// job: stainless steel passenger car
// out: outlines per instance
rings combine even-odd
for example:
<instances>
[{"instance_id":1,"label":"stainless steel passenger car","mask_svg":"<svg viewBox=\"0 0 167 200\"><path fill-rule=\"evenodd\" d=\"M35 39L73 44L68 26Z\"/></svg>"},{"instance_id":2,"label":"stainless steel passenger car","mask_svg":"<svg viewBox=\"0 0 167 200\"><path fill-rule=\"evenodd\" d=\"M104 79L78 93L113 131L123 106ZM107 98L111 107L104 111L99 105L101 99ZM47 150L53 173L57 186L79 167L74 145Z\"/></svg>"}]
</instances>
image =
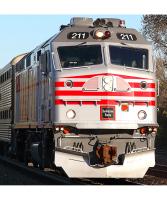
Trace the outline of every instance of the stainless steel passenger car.
<instances>
[{"instance_id":1,"label":"stainless steel passenger car","mask_svg":"<svg viewBox=\"0 0 167 200\"><path fill-rule=\"evenodd\" d=\"M154 146L154 141L157 130L156 107L156 79L152 61L152 55L151 44L144 39L140 33L133 29L125 28L124 20L116 19L98 19L94 21L90 18L73 18L69 25L61 26L59 33L55 35L32 51L26 54L18 61L14 64L11 63L1 70L1 77L9 68L14 77L8 80L10 85L7 86L7 80L0 84L1 95L5 93L6 87L9 87L9 99L5 109L3 101L0 101L0 109L6 110L10 110L13 114L7 123L10 128L10 132L3 131L4 121L0 121L2 125L0 127L0 139L3 140L8 137L7 143L9 154L27 163L31 162L35 165L43 168L47 166L52 167L55 165L62 168L69 177L116 177L120 178L131 177L143 177L149 167L153 167L155 163Z\"/></svg>"}]
</instances>

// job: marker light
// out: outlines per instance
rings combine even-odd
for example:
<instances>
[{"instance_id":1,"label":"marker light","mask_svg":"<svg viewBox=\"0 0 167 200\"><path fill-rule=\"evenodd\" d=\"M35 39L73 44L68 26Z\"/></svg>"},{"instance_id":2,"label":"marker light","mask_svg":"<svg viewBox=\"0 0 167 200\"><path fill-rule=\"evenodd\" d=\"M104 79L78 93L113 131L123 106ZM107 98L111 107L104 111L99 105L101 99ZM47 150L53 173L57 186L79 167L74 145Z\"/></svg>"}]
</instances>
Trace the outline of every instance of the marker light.
<instances>
[{"instance_id":1,"label":"marker light","mask_svg":"<svg viewBox=\"0 0 167 200\"><path fill-rule=\"evenodd\" d=\"M65 128L63 131L64 134L69 134L71 132L69 130Z\"/></svg>"},{"instance_id":2,"label":"marker light","mask_svg":"<svg viewBox=\"0 0 167 200\"><path fill-rule=\"evenodd\" d=\"M61 129L58 127L56 127L56 131L59 131Z\"/></svg>"},{"instance_id":3,"label":"marker light","mask_svg":"<svg viewBox=\"0 0 167 200\"><path fill-rule=\"evenodd\" d=\"M154 127L153 130L154 133L157 133L157 127Z\"/></svg>"},{"instance_id":4,"label":"marker light","mask_svg":"<svg viewBox=\"0 0 167 200\"><path fill-rule=\"evenodd\" d=\"M73 82L70 80L69 80L65 82L65 86L72 88L73 86Z\"/></svg>"},{"instance_id":5,"label":"marker light","mask_svg":"<svg viewBox=\"0 0 167 200\"><path fill-rule=\"evenodd\" d=\"M125 20L120 20L119 25L119 27L125 28Z\"/></svg>"},{"instance_id":6,"label":"marker light","mask_svg":"<svg viewBox=\"0 0 167 200\"><path fill-rule=\"evenodd\" d=\"M75 111L73 110L68 110L66 114L66 116L70 119L74 119L76 115Z\"/></svg>"},{"instance_id":7,"label":"marker light","mask_svg":"<svg viewBox=\"0 0 167 200\"><path fill-rule=\"evenodd\" d=\"M152 126L151 128L150 126L148 129L149 132L152 132L153 130Z\"/></svg>"},{"instance_id":8,"label":"marker light","mask_svg":"<svg viewBox=\"0 0 167 200\"><path fill-rule=\"evenodd\" d=\"M105 31L104 36L105 34L105 39L109 38L110 36L111 38L111 34L110 31Z\"/></svg>"},{"instance_id":9,"label":"marker light","mask_svg":"<svg viewBox=\"0 0 167 200\"><path fill-rule=\"evenodd\" d=\"M127 103L123 103L122 105L121 103L121 110L124 112L128 112L129 110L129 105Z\"/></svg>"},{"instance_id":10,"label":"marker light","mask_svg":"<svg viewBox=\"0 0 167 200\"><path fill-rule=\"evenodd\" d=\"M141 89L147 89L148 86L146 81L141 81L140 84Z\"/></svg>"},{"instance_id":11,"label":"marker light","mask_svg":"<svg viewBox=\"0 0 167 200\"><path fill-rule=\"evenodd\" d=\"M142 127L141 129L140 127L140 133L141 135L145 135L147 132L147 128L146 127Z\"/></svg>"},{"instance_id":12,"label":"marker light","mask_svg":"<svg viewBox=\"0 0 167 200\"><path fill-rule=\"evenodd\" d=\"M143 110L142 110L138 112L138 117L141 121L142 120L146 119L147 115L147 113Z\"/></svg>"}]
</instances>

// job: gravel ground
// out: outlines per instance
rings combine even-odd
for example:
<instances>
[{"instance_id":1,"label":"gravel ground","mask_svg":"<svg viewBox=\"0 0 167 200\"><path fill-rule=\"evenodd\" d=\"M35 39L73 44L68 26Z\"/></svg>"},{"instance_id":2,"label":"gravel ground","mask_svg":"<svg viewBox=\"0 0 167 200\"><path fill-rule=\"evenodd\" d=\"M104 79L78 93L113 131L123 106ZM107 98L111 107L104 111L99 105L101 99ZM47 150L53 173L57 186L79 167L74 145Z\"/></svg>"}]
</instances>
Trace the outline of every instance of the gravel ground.
<instances>
[{"instance_id":1,"label":"gravel ground","mask_svg":"<svg viewBox=\"0 0 167 200\"><path fill-rule=\"evenodd\" d=\"M35 177L30 176L30 173L29 175L24 173L23 171L16 168L13 168L7 164L4 164L1 160L0 163L0 185L43 185L47 184L45 183L34 176Z\"/></svg>"},{"instance_id":2,"label":"gravel ground","mask_svg":"<svg viewBox=\"0 0 167 200\"><path fill-rule=\"evenodd\" d=\"M165 178L163 178L145 175L144 178L136 179L126 179L131 181L133 182L138 183L145 185L167 185L167 179Z\"/></svg>"},{"instance_id":3,"label":"gravel ground","mask_svg":"<svg viewBox=\"0 0 167 200\"><path fill-rule=\"evenodd\" d=\"M149 175L145 175L144 178L136 179L127 179L133 182L140 183L144 185L167 185L167 178L163 178L151 176ZM155 160L156 158L156 164L165 165L167 165L167 152L164 151L160 153L156 153Z\"/></svg>"}]
</instances>

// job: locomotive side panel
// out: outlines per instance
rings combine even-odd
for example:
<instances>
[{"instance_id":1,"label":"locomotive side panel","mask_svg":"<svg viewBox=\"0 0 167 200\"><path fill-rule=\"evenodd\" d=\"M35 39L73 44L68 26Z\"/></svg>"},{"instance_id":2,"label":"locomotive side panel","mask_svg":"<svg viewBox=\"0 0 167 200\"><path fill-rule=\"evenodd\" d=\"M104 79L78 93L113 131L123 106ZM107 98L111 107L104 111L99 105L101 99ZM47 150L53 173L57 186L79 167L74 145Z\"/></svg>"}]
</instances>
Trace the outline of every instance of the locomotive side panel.
<instances>
[{"instance_id":1,"label":"locomotive side panel","mask_svg":"<svg viewBox=\"0 0 167 200\"><path fill-rule=\"evenodd\" d=\"M20 122L21 123L33 122L37 122L37 97L36 93L38 85L37 80L37 70L36 68L34 69L27 70L21 73L17 76L16 77L16 123Z\"/></svg>"},{"instance_id":2,"label":"locomotive side panel","mask_svg":"<svg viewBox=\"0 0 167 200\"><path fill-rule=\"evenodd\" d=\"M28 55L23 58L18 64L17 62L16 68L17 70L17 65L21 65L21 70L16 73L16 84L15 103L16 107L15 112L15 128L39 128L45 124L51 123L51 104L52 98L51 89L52 85L51 81L52 77L49 73L43 72L42 69L46 68L47 63L51 63L50 60L49 48L48 45L45 49L44 46L42 49L38 48L33 51ZM48 68L51 68L50 64ZM28 61L28 66L27 64Z\"/></svg>"}]
</instances>

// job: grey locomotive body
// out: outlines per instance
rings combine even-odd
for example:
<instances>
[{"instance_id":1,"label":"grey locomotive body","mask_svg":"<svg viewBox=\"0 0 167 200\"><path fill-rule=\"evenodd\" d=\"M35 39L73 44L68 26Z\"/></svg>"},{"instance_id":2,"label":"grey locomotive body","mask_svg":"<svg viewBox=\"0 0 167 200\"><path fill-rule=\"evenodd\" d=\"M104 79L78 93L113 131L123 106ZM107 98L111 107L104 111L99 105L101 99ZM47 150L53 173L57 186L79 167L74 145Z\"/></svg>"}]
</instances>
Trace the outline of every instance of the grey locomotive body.
<instances>
[{"instance_id":1,"label":"grey locomotive body","mask_svg":"<svg viewBox=\"0 0 167 200\"><path fill-rule=\"evenodd\" d=\"M5 142L5 147L9 147L9 154L17 158L26 162L33 162L34 165L42 167L55 165L62 168L69 177L143 177L149 167L153 167L155 163L154 152L154 141L157 129L156 112L156 80L152 62L151 50L151 46L136 30L123 28L123 21L116 19L98 19L94 21L90 18L74 18L69 25L61 27L60 33L54 36L31 52L13 60L4 68L0 71L1 76L9 69L11 75L6 82L0 84L1 94L0 109L10 110L7 122L0 119L0 139ZM3 102L3 97L7 103L5 108ZM8 91L8 97L6 97L4 90ZM9 91L4 88L9 87ZM7 129L3 129L7 124Z\"/></svg>"}]
</instances>

